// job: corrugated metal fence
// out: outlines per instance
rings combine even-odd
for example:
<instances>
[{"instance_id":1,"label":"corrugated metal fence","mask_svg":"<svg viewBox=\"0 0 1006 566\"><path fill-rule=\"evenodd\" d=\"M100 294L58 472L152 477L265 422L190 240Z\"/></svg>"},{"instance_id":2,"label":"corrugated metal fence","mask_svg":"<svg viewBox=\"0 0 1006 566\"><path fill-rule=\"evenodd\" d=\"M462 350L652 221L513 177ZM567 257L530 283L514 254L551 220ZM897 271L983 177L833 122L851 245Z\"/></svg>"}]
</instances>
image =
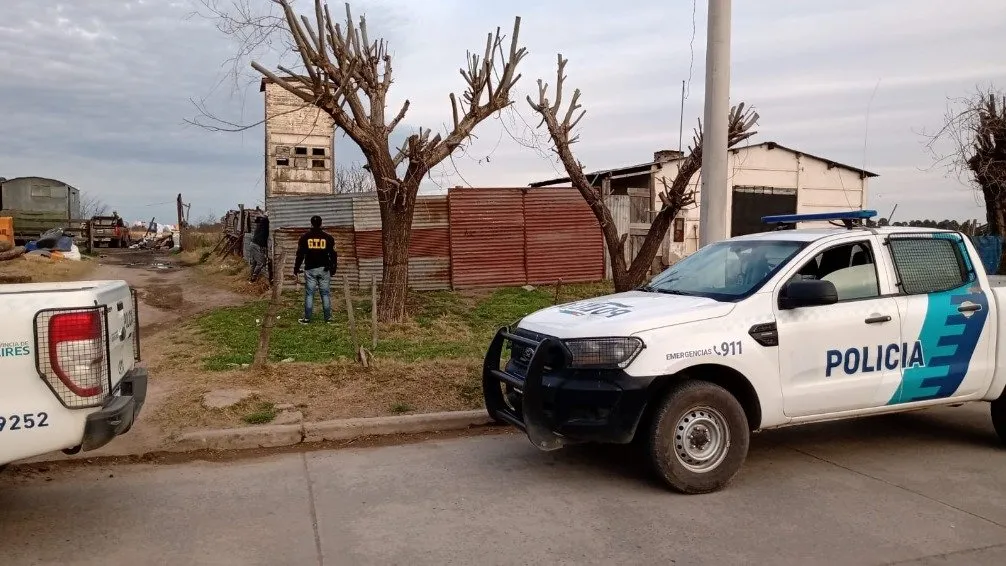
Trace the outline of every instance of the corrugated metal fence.
<instances>
[{"instance_id":1,"label":"corrugated metal fence","mask_svg":"<svg viewBox=\"0 0 1006 566\"><path fill-rule=\"evenodd\" d=\"M449 190L450 232L452 283L455 288L524 284L542 284L553 283L560 279L566 282L585 282L602 280L604 276L604 249L601 231L590 209L575 189L561 188L467 189L459 188Z\"/></svg>"},{"instance_id":2,"label":"corrugated metal fence","mask_svg":"<svg viewBox=\"0 0 1006 566\"><path fill-rule=\"evenodd\" d=\"M990 274L997 274L1000 266L1003 248L1003 242L1002 238L996 235L986 235L982 236L975 236L972 239L976 247L986 272Z\"/></svg>"},{"instance_id":3,"label":"corrugated metal fence","mask_svg":"<svg viewBox=\"0 0 1006 566\"><path fill-rule=\"evenodd\" d=\"M284 284L292 284L296 283L293 273L299 239L310 228L310 218L315 215L321 216L323 229L335 238L338 257L338 264L335 284L340 281L343 274L347 275L352 286L359 285L359 275L353 226L353 195L320 195L318 196L280 196L266 198L266 205L270 220L270 228L274 234L273 245L282 248L284 253L284 261L281 267L284 278Z\"/></svg>"},{"instance_id":4,"label":"corrugated metal fence","mask_svg":"<svg viewBox=\"0 0 1006 566\"><path fill-rule=\"evenodd\" d=\"M416 203L409 248L409 287L418 290L441 290L450 288L450 262L451 252L449 242L448 196L419 196ZM381 283L383 273L383 253L380 209L377 196L361 196L354 200L353 209L360 283L361 287L367 286L374 279Z\"/></svg>"},{"instance_id":5,"label":"corrugated metal fence","mask_svg":"<svg viewBox=\"0 0 1006 566\"><path fill-rule=\"evenodd\" d=\"M596 281L604 278L604 256L601 232L589 208L573 188L517 188L463 189L450 189L449 195L421 196L417 199L409 250L409 286L417 290L428 290L552 283L560 279L566 282ZM269 197L266 202L275 244L283 248L285 259L282 267L286 283L293 283L293 268L298 240L308 230L310 217L316 214L322 216L324 229L335 237L339 261L337 282L344 273L357 288L369 288L373 277L380 283L383 269L381 219L376 193L346 195Z\"/></svg>"}]
</instances>

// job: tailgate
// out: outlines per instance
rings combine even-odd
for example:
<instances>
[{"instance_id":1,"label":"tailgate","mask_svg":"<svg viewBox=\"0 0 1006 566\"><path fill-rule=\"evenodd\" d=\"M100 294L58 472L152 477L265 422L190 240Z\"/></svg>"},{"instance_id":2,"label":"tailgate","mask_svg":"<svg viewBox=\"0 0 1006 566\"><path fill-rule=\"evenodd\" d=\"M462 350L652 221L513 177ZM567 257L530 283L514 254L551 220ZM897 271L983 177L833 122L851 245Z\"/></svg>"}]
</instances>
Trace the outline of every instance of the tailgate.
<instances>
[{"instance_id":1,"label":"tailgate","mask_svg":"<svg viewBox=\"0 0 1006 566\"><path fill-rule=\"evenodd\" d=\"M137 303L135 292L131 290L125 282L116 282L97 289L99 304L107 305L107 322L110 380L111 390L114 391L123 377L139 359L139 339Z\"/></svg>"}]
</instances>

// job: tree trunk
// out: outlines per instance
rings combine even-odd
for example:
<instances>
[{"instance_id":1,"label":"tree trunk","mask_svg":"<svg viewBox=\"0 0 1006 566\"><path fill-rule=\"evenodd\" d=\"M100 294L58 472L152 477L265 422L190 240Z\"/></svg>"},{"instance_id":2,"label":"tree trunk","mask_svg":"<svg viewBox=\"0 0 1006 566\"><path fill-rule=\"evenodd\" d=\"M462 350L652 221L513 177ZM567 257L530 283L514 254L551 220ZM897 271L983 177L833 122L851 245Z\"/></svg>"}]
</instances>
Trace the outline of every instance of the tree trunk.
<instances>
[{"instance_id":1,"label":"tree trunk","mask_svg":"<svg viewBox=\"0 0 1006 566\"><path fill-rule=\"evenodd\" d=\"M388 198L381 198L383 270L381 290L378 306L378 318L380 322L389 323L401 322L405 316L405 308L408 291L408 260L413 216L417 189L404 184L383 194L394 195Z\"/></svg>"}]
</instances>

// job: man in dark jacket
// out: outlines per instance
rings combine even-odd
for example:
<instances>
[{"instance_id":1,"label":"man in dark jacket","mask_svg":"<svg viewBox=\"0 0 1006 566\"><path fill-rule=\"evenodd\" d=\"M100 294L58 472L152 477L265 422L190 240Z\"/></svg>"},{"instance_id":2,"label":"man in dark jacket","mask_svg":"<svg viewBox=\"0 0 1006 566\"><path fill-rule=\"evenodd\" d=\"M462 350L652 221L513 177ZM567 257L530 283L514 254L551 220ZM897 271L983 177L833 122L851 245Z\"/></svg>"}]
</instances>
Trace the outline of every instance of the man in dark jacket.
<instances>
[{"instance_id":1,"label":"man in dark jacket","mask_svg":"<svg viewBox=\"0 0 1006 566\"><path fill-rule=\"evenodd\" d=\"M299 275L302 265L304 269L305 281L304 317L298 321L302 324L309 324L313 311L313 298L315 290L319 291L321 297L325 323L331 323L332 311L330 293L331 277L337 269L337 254L335 248L335 241L333 237L321 229L322 221L320 216L315 215L310 220L312 228L300 238L298 246L294 270L295 276Z\"/></svg>"},{"instance_id":2,"label":"man in dark jacket","mask_svg":"<svg viewBox=\"0 0 1006 566\"><path fill-rule=\"evenodd\" d=\"M254 282L258 279L267 262L267 255L269 232L269 220L267 216L263 215L256 220L256 224L250 247L250 255L251 273L249 281Z\"/></svg>"}]
</instances>

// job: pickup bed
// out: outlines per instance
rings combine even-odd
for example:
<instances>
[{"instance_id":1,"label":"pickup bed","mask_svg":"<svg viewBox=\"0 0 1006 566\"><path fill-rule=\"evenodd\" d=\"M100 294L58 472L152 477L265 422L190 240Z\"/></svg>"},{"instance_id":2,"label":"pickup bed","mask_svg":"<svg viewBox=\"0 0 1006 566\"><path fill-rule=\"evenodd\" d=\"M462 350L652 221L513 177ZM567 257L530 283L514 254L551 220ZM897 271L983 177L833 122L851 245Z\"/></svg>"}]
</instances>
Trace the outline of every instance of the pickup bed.
<instances>
[{"instance_id":1,"label":"pickup bed","mask_svg":"<svg viewBox=\"0 0 1006 566\"><path fill-rule=\"evenodd\" d=\"M527 315L513 328L501 328L487 350L482 385L490 416L521 428L537 448L550 451L574 442L642 443L657 473L671 487L684 493L705 493L724 488L743 466L752 432L792 425L983 401L990 402L993 426L1001 439L1006 439L1006 338L1000 308L1006 300L1006 289L990 280L971 241L961 233L913 228L871 228L861 225L874 211L764 218L779 229L709 244L635 290L549 308ZM844 227L795 228L799 222L841 221Z\"/></svg>"},{"instance_id":2,"label":"pickup bed","mask_svg":"<svg viewBox=\"0 0 1006 566\"><path fill-rule=\"evenodd\" d=\"M0 285L0 309L5 315L0 334L0 467L14 461L59 450L70 454L99 448L130 429L145 400L147 381L147 370L136 366L140 359L136 296L124 281L83 282Z\"/></svg>"}]
</instances>

